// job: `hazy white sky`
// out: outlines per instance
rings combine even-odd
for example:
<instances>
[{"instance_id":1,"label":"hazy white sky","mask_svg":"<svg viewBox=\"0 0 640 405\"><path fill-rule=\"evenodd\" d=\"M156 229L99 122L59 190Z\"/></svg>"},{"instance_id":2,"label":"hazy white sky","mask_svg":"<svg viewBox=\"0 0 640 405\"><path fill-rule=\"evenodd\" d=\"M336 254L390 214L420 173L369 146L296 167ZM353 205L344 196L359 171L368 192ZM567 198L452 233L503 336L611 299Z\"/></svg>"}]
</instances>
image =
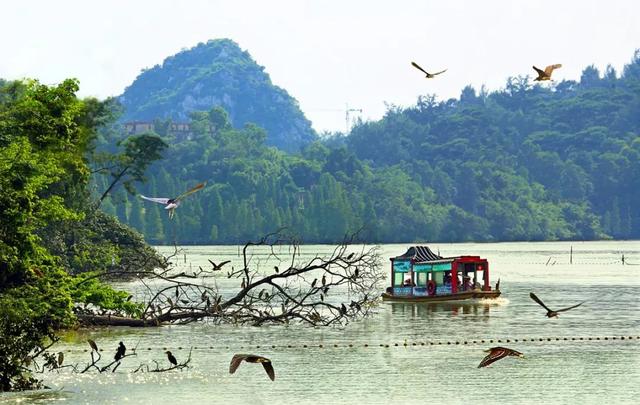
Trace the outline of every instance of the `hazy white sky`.
<instances>
[{"instance_id":1,"label":"hazy white sky","mask_svg":"<svg viewBox=\"0 0 640 405\"><path fill-rule=\"evenodd\" d=\"M563 63L563 68L553 73L559 79L578 79L584 67L593 63L602 70L610 63L619 71L640 45L640 1L547 0L525 1L508 0L458 1L406 0L384 1L371 0L207 1L131 0L127 1L16 0L1 2L0 47L0 77L7 79L34 77L49 85L68 77L78 77L81 83L81 95L103 97L121 94L143 68L152 66L178 51L215 38L231 38L263 65L275 84L284 88L296 99L317 130L345 130L345 105L363 109L362 119L378 119L385 113L385 102L405 106L413 105L419 95L434 94L440 99L458 96L467 83L477 88L484 84L491 90L503 87L507 76L533 75L532 65ZM427 80L409 64L413 59L429 70L450 69L435 80Z\"/></svg>"}]
</instances>

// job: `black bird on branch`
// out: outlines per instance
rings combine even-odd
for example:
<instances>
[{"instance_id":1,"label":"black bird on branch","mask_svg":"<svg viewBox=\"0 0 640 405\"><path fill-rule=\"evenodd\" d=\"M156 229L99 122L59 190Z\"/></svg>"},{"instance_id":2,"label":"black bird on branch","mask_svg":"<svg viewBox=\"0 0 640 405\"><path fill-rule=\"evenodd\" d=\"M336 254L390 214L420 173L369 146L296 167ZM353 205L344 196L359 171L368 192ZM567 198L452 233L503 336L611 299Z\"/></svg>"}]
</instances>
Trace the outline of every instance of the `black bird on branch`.
<instances>
[{"instance_id":1,"label":"black bird on branch","mask_svg":"<svg viewBox=\"0 0 640 405\"><path fill-rule=\"evenodd\" d=\"M231 360L229 369L229 373L232 374L237 370L243 360L249 363L260 363L271 380L274 381L275 377L275 372L270 359L262 356L249 354L235 354Z\"/></svg>"},{"instance_id":2,"label":"black bird on branch","mask_svg":"<svg viewBox=\"0 0 640 405\"><path fill-rule=\"evenodd\" d=\"M173 366L177 366L177 360L170 351L166 351L165 354L166 352L168 360Z\"/></svg>"},{"instance_id":3,"label":"black bird on branch","mask_svg":"<svg viewBox=\"0 0 640 405\"><path fill-rule=\"evenodd\" d=\"M515 350L503 347L494 347L484 351L490 353L486 356L485 356L478 366L478 368L485 367L499 360L508 356L523 357L525 356L522 353Z\"/></svg>"},{"instance_id":4,"label":"black bird on branch","mask_svg":"<svg viewBox=\"0 0 640 405\"><path fill-rule=\"evenodd\" d=\"M92 350L92 351L99 352L97 344L91 339L87 339L87 341L89 344Z\"/></svg>"},{"instance_id":5,"label":"black bird on branch","mask_svg":"<svg viewBox=\"0 0 640 405\"><path fill-rule=\"evenodd\" d=\"M114 358L115 361L118 361L124 357L126 352L126 348L122 341L120 341L115 355Z\"/></svg>"},{"instance_id":6,"label":"black bird on branch","mask_svg":"<svg viewBox=\"0 0 640 405\"><path fill-rule=\"evenodd\" d=\"M546 310L547 310L546 316L549 318L556 317L559 315L559 312L563 312L578 307L584 303L584 301L576 305L569 307L557 310L552 310L545 305L532 291L530 294L531 298L540 305Z\"/></svg>"}]
</instances>

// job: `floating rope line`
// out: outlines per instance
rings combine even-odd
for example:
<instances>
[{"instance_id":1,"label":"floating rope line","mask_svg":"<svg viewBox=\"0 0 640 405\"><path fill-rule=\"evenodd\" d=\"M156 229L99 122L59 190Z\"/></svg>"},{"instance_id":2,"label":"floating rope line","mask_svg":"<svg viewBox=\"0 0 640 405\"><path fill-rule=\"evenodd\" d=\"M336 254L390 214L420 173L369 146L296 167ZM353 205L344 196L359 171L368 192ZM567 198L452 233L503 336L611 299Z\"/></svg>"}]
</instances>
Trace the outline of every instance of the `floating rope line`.
<instances>
[{"instance_id":1,"label":"floating rope line","mask_svg":"<svg viewBox=\"0 0 640 405\"><path fill-rule=\"evenodd\" d=\"M312 349L316 348L320 349L341 348L380 348L403 347L434 346L471 345L479 345L509 343L560 342L583 342L587 341L594 342L635 340L640 341L640 336L580 336L578 337L548 337L526 338L500 339L486 339L464 340L448 341L450 340L424 341L409 341L389 343L362 343L358 344L350 343L341 343L326 344L318 343L314 344L310 343L293 345L289 344L275 345L251 345L199 346L185 347L181 346L177 347L147 347L137 348L137 351L152 351L159 350L164 352L168 350L224 350L283 349ZM67 349L66 352L89 352L89 349ZM100 352L110 352L114 350L99 349Z\"/></svg>"},{"instance_id":2,"label":"floating rope line","mask_svg":"<svg viewBox=\"0 0 640 405\"><path fill-rule=\"evenodd\" d=\"M544 262L506 262L495 260L495 262L501 264L499 265L512 264L539 265L542 265L550 267L554 266L567 265L575 266L582 265L630 265L637 265L635 264L626 262L622 264L621 260L602 262L604 261L573 262L574 263L564 262L565 261L560 262L556 261Z\"/></svg>"}]
</instances>

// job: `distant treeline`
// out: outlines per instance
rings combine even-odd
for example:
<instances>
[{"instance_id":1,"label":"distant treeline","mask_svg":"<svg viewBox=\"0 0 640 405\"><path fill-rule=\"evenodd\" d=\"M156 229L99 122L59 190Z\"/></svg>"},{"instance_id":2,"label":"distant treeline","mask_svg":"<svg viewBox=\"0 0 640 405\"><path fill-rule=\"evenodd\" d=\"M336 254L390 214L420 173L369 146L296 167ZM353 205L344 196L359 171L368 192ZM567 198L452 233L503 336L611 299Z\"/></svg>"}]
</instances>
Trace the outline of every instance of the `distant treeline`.
<instances>
[{"instance_id":1,"label":"distant treeline","mask_svg":"<svg viewBox=\"0 0 640 405\"><path fill-rule=\"evenodd\" d=\"M306 242L335 242L348 233L364 227L363 235L369 242L550 240L640 237L640 52L635 52L634 59L619 76L610 66L602 75L594 66L585 69L579 82L565 81L550 85L533 85L529 78L509 78L503 90L489 93L466 87L459 98L439 102L433 97L422 97L410 108L390 108L382 120L357 125L348 136L338 136L308 145L300 154L289 154L265 145L266 132L251 123L240 129L232 128L222 108L191 114L193 139L179 142L161 130L167 126L158 120L157 131L169 145L163 160L154 164L148 172L148 183L136 185L140 193L156 196L174 197L199 181L208 181L207 188L184 202L171 222L161 207L126 194L122 188L104 202L103 209L140 230L151 243L237 243L287 225ZM98 192L106 188L108 177L94 177ZM113 131L103 134L105 145L113 142L119 135Z\"/></svg>"}]
</instances>

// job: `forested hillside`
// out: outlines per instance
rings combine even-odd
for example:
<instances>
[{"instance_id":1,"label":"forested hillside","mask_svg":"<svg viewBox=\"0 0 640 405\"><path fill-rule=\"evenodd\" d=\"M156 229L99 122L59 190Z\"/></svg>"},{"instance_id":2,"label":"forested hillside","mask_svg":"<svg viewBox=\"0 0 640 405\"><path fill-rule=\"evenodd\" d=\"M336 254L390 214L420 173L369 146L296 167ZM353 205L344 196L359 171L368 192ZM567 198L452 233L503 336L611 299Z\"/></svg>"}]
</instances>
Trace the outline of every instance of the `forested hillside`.
<instances>
[{"instance_id":1,"label":"forested hillside","mask_svg":"<svg viewBox=\"0 0 640 405\"><path fill-rule=\"evenodd\" d=\"M201 110L208 110L214 106L221 106L229 113L230 123L241 128L246 122L253 122L268 130L267 144L289 151L298 151L317 137L309 122L301 111L296 101L284 90L272 84L268 74L244 51L234 42L228 39L221 39L201 43L195 47L181 52L164 60L163 64L144 70L119 98L125 110L122 121L140 120L147 121L171 119L178 122L187 121L191 112Z\"/></svg>"},{"instance_id":2,"label":"forested hillside","mask_svg":"<svg viewBox=\"0 0 640 405\"><path fill-rule=\"evenodd\" d=\"M382 121L365 124L355 129L347 140L348 147L360 158L377 167L399 166L424 187L435 190L441 203L457 205L474 219L488 221L488 228L481 229L500 240L549 238L550 221L564 221L554 233L558 238L597 238L600 230L614 238L637 238L640 234L640 73L640 53L636 52L633 62L625 67L620 78L611 67L602 76L593 66L584 69L580 82L564 81L553 86L533 85L528 78L509 79L504 90L488 94L465 88L459 99L437 102L430 98L423 98L411 109L390 111Z\"/></svg>"},{"instance_id":3,"label":"forested hillside","mask_svg":"<svg viewBox=\"0 0 640 405\"><path fill-rule=\"evenodd\" d=\"M567 81L534 85L528 78L509 78L504 89L490 93L466 87L459 98L437 102L433 96L421 97L414 107L390 109L382 120L360 124L347 137L310 143L301 153L291 154L264 145L271 134L251 124L235 129L222 109L212 106L190 116L196 133L191 140L179 142L168 135L164 160L151 167L148 183L137 186L139 192L153 196L174 197L197 182L208 181L207 188L184 202L171 222L161 207L120 191L105 201L104 210L111 211L144 233L148 241L156 243L236 243L286 225L297 231L305 242L329 242L341 239L345 233L364 227L367 240L374 242L433 241L553 240L557 239L640 238L640 116L640 53L636 52L633 60L620 75L610 68L602 74L592 67L586 67L579 82ZM97 190L105 189L108 178L95 178Z\"/></svg>"}]
</instances>

